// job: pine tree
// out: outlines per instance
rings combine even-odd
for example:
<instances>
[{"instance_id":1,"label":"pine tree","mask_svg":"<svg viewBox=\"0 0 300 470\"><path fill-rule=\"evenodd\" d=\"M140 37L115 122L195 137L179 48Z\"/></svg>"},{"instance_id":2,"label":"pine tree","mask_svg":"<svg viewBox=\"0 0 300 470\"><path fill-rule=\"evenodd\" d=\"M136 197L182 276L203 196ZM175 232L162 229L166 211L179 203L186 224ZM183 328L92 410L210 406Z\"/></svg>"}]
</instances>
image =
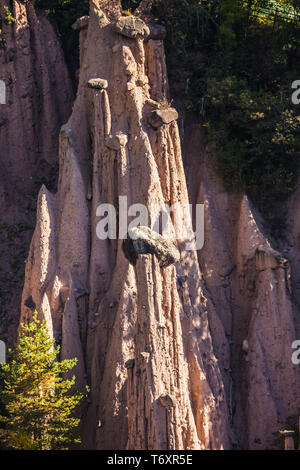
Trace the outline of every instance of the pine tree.
<instances>
[{"instance_id":1,"label":"pine tree","mask_svg":"<svg viewBox=\"0 0 300 470\"><path fill-rule=\"evenodd\" d=\"M5 446L12 449L27 450L67 450L70 445L81 442L78 429L80 420L72 416L75 408L86 394L79 390L74 389L75 377L69 380L63 380L62 375L71 370L77 364L77 359L57 361L60 348L54 346L55 340L51 339L48 333L45 321L40 322L37 317L37 312L34 312L33 319L28 325L21 324L18 342L14 351L10 351L11 359L8 364L2 364L0 368L0 399L4 408L4 416L0 416L0 422L4 423L0 432L0 436Z\"/></svg>"}]
</instances>

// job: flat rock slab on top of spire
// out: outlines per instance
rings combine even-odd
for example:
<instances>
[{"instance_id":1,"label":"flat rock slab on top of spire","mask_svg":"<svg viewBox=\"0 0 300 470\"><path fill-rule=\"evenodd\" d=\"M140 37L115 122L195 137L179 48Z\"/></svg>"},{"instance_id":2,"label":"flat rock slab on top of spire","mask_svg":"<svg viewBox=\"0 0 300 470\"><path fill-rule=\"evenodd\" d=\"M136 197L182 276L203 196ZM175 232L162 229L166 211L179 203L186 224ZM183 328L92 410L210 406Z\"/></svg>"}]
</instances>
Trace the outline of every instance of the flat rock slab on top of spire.
<instances>
[{"instance_id":1,"label":"flat rock slab on top of spire","mask_svg":"<svg viewBox=\"0 0 300 470\"><path fill-rule=\"evenodd\" d=\"M108 81L104 79L98 78L93 78L88 81L87 85L89 88L98 89L104 89L108 88Z\"/></svg>"},{"instance_id":2,"label":"flat rock slab on top of spire","mask_svg":"<svg viewBox=\"0 0 300 470\"><path fill-rule=\"evenodd\" d=\"M115 25L115 31L120 34L126 37L135 39L139 36L146 38L150 35L150 29L143 20L134 16L121 16Z\"/></svg>"},{"instance_id":3,"label":"flat rock slab on top of spire","mask_svg":"<svg viewBox=\"0 0 300 470\"><path fill-rule=\"evenodd\" d=\"M121 147L125 147L127 143L128 139L127 135L126 134L118 133L114 135L110 135L106 137L105 142L106 146L112 150L113 150L117 151L121 149Z\"/></svg>"},{"instance_id":4,"label":"flat rock slab on top of spire","mask_svg":"<svg viewBox=\"0 0 300 470\"><path fill-rule=\"evenodd\" d=\"M180 260L180 254L173 242L165 238L158 233L145 226L141 226L130 229L127 235L127 238L123 240L122 248L125 256L131 264L135 265L139 254L154 254L159 261L160 268L163 268L175 263Z\"/></svg>"}]
</instances>

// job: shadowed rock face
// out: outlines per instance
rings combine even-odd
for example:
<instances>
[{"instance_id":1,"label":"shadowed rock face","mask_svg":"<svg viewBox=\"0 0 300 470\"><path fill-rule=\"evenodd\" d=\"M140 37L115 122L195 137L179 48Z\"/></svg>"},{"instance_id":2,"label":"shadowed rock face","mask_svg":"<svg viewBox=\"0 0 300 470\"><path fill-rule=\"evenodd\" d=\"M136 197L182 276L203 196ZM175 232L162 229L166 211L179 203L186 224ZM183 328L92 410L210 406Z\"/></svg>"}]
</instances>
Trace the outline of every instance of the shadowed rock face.
<instances>
[{"instance_id":1,"label":"shadowed rock face","mask_svg":"<svg viewBox=\"0 0 300 470\"><path fill-rule=\"evenodd\" d=\"M185 240L178 240L180 259L175 247L170 251L170 243L155 242L154 254L140 254L134 269L122 252L122 240L102 240L96 236L98 203L110 203L118 208L118 196L128 196L128 206L138 203L149 209L149 225L153 226L157 216L150 211L153 206L189 204L182 162L177 121L165 122L157 130L148 124L148 117L155 104L169 99L163 44L161 40L146 40L139 33L134 40L116 32L115 25L121 15L121 2L93 0L90 5L89 27L80 31L80 53L81 67L78 91L72 114L59 138L60 168L58 192L55 196L42 187L38 201L37 223L26 266L26 279L23 295L22 319L30 318L31 312L23 303L30 295L53 335L61 344L61 357L78 357L76 373L78 385L88 382L92 388L83 423L83 447L95 449L181 449L228 448L230 444L230 429L224 388L218 364L213 351L207 316L207 300L195 251L184 251ZM88 88L87 81L99 77L108 82L108 89ZM164 407L159 399L163 396L171 396L175 407ZM171 237L175 240L175 228L171 226ZM169 266L170 255L177 263ZM85 294L78 298L78 289ZM169 265L162 269L160 263Z\"/></svg>"},{"instance_id":2,"label":"shadowed rock face","mask_svg":"<svg viewBox=\"0 0 300 470\"><path fill-rule=\"evenodd\" d=\"M89 15L88 17L87 15L80 18L78 18L72 26L72 30L73 29L77 31L80 31L88 27L89 19Z\"/></svg>"},{"instance_id":3,"label":"shadowed rock face","mask_svg":"<svg viewBox=\"0 0 300 470\"><path fill-rule=\"evenodd\" d=\"M268 233L266 226L245 195L228 194L217 177L211 178L212 150L203 144L205 138L191 122L186 124L184 143L185 167L191 202L205 203L205 245L198 253L199 263L211 298L218 315L217 321L208 312L215 353L219 360L225 387L229 412L236 434L236 447L246 449L265 449L278 448L278 429L285 429L291 416L297 421L300 398L299 385L300 373L299 366L292 363L292 342L300 337L300 301L299 237L300 227L298 214L300 206L299 185L290 200L285 202L284 211L287 215L286 228L281 239L275 241Z\"/></svg>"},{"instance_id":4,"label":"shadowed rock face","mask_svg":"<svg viewBox=\"0 0 300 470\"><path fill-rule=\"evenodd\" d=\"M166 33L167 35L166 29L164 26L156 24L157 23L151 23L147 25L149 26L150 34L147 39L160 40L164 40L166 37Z\"/></svg>"},{"instance_id":5,"label":"shadowed rock face","mask_svg":"<svg viewBox=\"0 0 300 470\"><path fill-rule=\"evenodd\" d=\"M25 253L28 249L35 222L36 193L41 180L53 185L55 178L55 169L58 163L58 138L60 126L69 118L73 101L72 87L59 43L53 29L42 12L35 11L34 2L14 0L9 1L3 0L0 7L8 6L16 20L11 26L3 23L1 37L3 47L0 48L0 80L4 81L6 89L6 104L0 104L0 161L1 165L0 180L0 242L4 251L1 255L0 290L2 294L0 300L0 336L4 335L12 340L17 327L19 306L24 273L23 269L25 257ZM6 238L10 238L10 243L5 243ZM18 269L14 268L13 262L18 265ZM8 331L5 325L10 325Z\"/></svg>"},{"instance_id":6,"label":"shadowed rock face","mask_svg":"<svg viewBox=\"0 0 300 470\"><path fill-rule=\"evenodd\" d=\"M122 248L126 258L128 259L131 264L135 266L139 255L142 254L152 254L156 256L159 261L160 267L166 267L180 260L180 255L174 244L149 228L147 227L135 227L128 232L127 237L122 244Z\"/></svg>"},{"instance_id":7,"label":"shadowed rock face","mask_svg":"<svg viewBox=\"0 0 300 470\"><path fill-rule=\"evenodd\" d=\"M256 268L259 272L269 268L273 269L282 268L288 268L288 262L282 255L282 254L268 246L259 246L256 250Z\"/></svg>"}]
</instances>

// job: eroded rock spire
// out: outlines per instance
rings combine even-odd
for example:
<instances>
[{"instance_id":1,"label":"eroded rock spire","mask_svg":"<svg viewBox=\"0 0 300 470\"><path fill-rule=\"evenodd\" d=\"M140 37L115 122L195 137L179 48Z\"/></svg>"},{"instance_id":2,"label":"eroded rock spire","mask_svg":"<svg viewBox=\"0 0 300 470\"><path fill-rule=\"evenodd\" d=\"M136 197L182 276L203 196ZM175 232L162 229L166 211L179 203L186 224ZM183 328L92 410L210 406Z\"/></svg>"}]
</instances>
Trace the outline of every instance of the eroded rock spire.
<instances>
[{"instance_id":1,"label":"eroded rock spire","mask_svg":"<svg viewBox=\"0 0 300 470\"><path fill-rule=\"evenodd\" d=\"M189 449L228 448L230 432L224 387L218 363L214 354L208 322L205 293L196 252L184 250L186 240L177 240L181 258L174 247L173 259L176 263L162 269L156 256L141 255L134 268L124 256L121 238L100 238L97 234L99 206L107 203L120 212L119 195L126 196L128 205L141 204L148 209L150 228L157 217L151 211L152 206L162 207L166 204L185 206L189 203L183 167L176 113L172 112L172 119L161 119L158 127L148 123L152 113L168 101L168 86L163 43L159 35L154 40L142 34L128 36L116 31L116 23L120 15L120 3L92 1L88 27L80 31L80 72L78 92L72 115L60 136L60 170L58 193L54 196L42 188L38 203L37 225L28 258L23 300L31 295L39 311L47 320L48 327L62 347L62 357L78 357L76 375L78 384L90 383L91 393L83 424L83 447L92 449L153 448ZM126 364L135 358L134 378L129 382ZM169 395L174 401L174 407L163 407L160 397ZM144 399L146 406L141 423L135 424L136 411L142 411ZM23 305L22 317L29 314ZM217 315L211 306L211 317ZM175 227L170 227L175 239Z\"/></svg>"}]
</instances>

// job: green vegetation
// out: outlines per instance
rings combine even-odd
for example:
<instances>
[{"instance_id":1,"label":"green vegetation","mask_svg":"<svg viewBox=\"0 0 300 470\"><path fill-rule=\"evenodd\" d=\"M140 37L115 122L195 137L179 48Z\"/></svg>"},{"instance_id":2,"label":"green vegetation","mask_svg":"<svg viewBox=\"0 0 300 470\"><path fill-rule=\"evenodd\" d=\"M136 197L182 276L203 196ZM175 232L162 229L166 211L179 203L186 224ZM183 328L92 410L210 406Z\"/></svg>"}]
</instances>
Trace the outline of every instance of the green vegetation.
<instances>
[{"instance_id":1,"label":"green vegetation","mask_svg":"<svg viewBox=\"0 0 300 470\"><path fill-rule=\"evenodd\" d=\"M18 342L14 352L10 351L10 362L0 366L0 396L2 416L0 418L1 425L0 436L3 444L9 449L30 450L67 450L71 445L81 442L78 429L80 419L73 417L74 409L78 406L84 396L82 392L73 388L75 377L69 380L65 380L61 377L76 365L77 359L58 361L59 347L54 348L54 341L49 336L45 322L39 322L35 311L32 322L28 324L22 324Z\"/></svg>"},{"instance_id":2,"label":"green vegetation","mask_svg":"<svg viewBox=\"0 0 300 470\"><path fill-rule=\"evenodd\" d=\"M288 196L294 188L300 152L300 110L291 101L291 83L300 77L300 1L283 1L279 2L260 0L245 1L237 0L166 0L155 2L153 10L156 20L167 27L166 51L172 94L182 103L184 112L193 112L207 129L209 138L216 150L215 168L222 177L228 190L247 191L266 218L271 222L275 220L272 208L275 202Z\"/></svg>"}]
</instances>

